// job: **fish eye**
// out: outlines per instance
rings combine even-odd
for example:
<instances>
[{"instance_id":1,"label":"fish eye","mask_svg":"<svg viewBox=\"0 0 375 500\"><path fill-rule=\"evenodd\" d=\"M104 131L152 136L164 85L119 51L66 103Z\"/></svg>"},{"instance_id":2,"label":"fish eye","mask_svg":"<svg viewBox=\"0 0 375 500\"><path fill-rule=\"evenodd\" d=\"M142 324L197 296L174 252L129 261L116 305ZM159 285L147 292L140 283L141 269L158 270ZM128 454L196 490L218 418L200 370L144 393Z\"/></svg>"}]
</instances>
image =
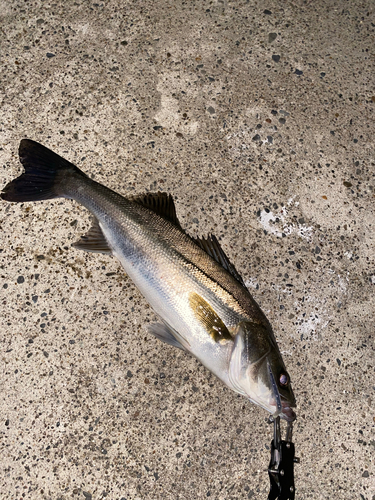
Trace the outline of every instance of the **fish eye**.
<instances>
[{"instance_id":1,"label":"fish eye","mask_svg":"<svg viewBox=\"0 0 375 500\"><path fill-rule=\"evenodd\" d=\"M279 381L280 385L284 387L288 385L289 383L289 375L285 372L281 372L279 377Z\"/></svg>"}]
</instances>

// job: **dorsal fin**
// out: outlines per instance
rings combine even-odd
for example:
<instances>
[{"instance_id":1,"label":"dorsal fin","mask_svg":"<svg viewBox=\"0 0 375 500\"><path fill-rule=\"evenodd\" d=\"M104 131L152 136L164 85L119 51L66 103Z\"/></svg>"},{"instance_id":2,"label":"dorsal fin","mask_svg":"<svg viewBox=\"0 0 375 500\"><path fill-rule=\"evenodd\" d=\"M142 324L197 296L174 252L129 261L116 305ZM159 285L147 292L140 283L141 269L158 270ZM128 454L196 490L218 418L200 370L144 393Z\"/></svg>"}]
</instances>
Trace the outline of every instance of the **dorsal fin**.
<instances>
[{"instance_id":1,"label":"dorsal fin","mask_svg":"<svg viewBox=\"0 0 375 500\"><path fill-rule=\"evenodd\" d=\"M245 287L244 281L226 255L215 236L211 234L206 238L194 238L195 243L217 262L225 269L238 281Z\"/></svg>"},{"instance_id":2,"label":"dorsal fin","mask_svg":"<svg viewBox=\"0 0 375 500\"><path fill-rule=\"evenodd\" d=\"M83 250L88 252L103 253L112 254L112 251L108 244L104 235L100 227L99 221L93 216L92 225L89 231L84 235L76 242L72 246L78 249Z\"/></svg>"},{"instance_id":3,"label":"dorsal fin","mask_svg":"<svg viewBox=\"0 0 375 500\"><path fill-rule=\"evenodd\" d=\"M156 193L149 193L131 198L131 200L149 209L168 220L178 227L180 229L182 229L177 217L173 197L169 194L162 192L158 192Z\"/></svg>"}]
</instances>

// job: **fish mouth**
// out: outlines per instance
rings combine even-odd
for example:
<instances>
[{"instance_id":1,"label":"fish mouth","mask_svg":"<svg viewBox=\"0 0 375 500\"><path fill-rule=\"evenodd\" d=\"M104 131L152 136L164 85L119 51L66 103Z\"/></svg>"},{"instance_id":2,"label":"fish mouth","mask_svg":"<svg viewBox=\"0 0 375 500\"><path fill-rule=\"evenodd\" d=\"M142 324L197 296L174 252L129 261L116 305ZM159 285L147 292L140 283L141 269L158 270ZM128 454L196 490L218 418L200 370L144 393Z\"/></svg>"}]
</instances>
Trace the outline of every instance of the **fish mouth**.
<instances>
[{"instance_id":1,"label":"fish mouth","mask_svg":"<svg viewBox=\"0 0 375 500\"><path fill-rule=\"evenodd\" d=\"M288 400L281 396L274 376L270 364L267 360L268 369L270 377L271 385L275 402L276 410L273 416L275 417L279 416L285 420L289 422L293 422L296 418L296 413L292 410L291 406L295 406L295 400L293 395L292 403Z\"/></svg>"},{"instance_id":2,"label":"fish mouth","mask_svg":"<svg viewBox=\"0 0 375 500\"><path fill-rule=\"evenodd\" d=\"M282 401L282 409L279 415L281 418L289 422L293 422L296 418L296 414L289 405L289 403L285 401Z\"/></svg>"}]
</instances>

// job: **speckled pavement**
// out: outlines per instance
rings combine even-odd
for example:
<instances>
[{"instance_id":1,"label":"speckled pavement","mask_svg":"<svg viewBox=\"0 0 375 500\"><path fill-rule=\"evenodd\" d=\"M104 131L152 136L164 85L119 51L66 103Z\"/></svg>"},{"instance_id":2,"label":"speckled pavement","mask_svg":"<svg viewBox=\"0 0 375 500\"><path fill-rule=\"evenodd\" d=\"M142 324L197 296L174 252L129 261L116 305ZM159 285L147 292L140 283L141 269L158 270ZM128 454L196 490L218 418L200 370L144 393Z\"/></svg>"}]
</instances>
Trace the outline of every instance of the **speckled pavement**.
<instances>
[{"instance_id":1,"label":"speckled pavement","mask_svg":"<svg viewBox=\"0 0 375 500\"><path fill-rule=\"evenodd\" d=\"M374 99L375 8L372 1L179 1L31 1L0 0L1 39L0 188L21 172L17 151L20 139L27 137L45 144L109 187L127 195L160 190L173 194L181 223L191 235L215 234L272 324L291 376L298 404L294 440L301 463L296 466L296 499L375 500L375 409L374 344L375 269L374 256ZM100 500L267 499L269 484L267 470L272 432L266 412L233 393L191 357L150 337L142 327L155 316L113 257L81 253L70 246L89 228L89 213L73 201L59 200L19 204L0 202L1 397L0 447L1 453L0 498L6 500Z\"/></svg>"}]
</instances>

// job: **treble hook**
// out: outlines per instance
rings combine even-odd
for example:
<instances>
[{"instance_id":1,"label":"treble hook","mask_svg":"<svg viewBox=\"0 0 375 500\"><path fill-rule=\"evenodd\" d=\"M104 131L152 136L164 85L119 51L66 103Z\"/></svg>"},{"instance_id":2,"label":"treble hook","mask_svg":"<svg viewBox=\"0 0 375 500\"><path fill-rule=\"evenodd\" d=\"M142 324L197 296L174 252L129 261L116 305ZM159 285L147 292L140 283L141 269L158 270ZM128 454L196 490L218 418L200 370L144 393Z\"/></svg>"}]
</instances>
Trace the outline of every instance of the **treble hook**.
<instances>
[{"instance_id":1,"label":"treble hook","mask_svg":"<svg viewBox=\"0 0 375 500\"><path fill-rule=\"evenodd\" d=\"M280 421L280 417L272 418L274 425L274 435L271 444L271 458L268 470L270 481L270 492L267 500L294 500L295 496L294 473L294 463L299 463L299 458L295 458L295 448L292 442L292 422L288 422L285 441L281 439Z\"/></svg>"}]
</instances>

